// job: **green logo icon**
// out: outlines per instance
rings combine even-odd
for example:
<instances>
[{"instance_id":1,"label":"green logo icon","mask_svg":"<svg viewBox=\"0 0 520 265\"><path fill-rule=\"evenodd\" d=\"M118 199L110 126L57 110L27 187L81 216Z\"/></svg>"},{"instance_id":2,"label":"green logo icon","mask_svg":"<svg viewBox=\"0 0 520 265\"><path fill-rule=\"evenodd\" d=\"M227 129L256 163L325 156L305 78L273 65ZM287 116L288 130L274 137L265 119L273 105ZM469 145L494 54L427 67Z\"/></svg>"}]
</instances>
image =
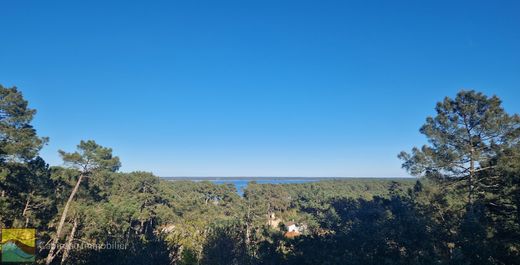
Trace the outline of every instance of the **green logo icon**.
<instances>
[{"instance_id":1,"label":"green logo icon","mask_svg":"<svg viewBox=\"0 0 520 265\"><path fill-rule=\"evenodd\" d=\"M1 229L1 243L2 261L3 263L16 262L20 263L27 262L35 262L35 247L36 243L35 236L35 229Z\"/></svg>"}]
</instances>

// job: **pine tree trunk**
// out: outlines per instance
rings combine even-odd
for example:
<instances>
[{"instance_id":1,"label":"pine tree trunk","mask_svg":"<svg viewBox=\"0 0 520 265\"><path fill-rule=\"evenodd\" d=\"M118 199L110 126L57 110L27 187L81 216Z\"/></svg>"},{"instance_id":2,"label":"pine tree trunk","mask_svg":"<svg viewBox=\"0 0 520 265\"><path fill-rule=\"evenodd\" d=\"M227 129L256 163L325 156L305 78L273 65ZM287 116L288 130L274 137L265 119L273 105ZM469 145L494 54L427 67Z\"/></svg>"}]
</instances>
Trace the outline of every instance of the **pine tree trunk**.
<instances>
[{"instance_id":1,"label":"pine tree trunk","mask_svg":"<svg viewBox=\"0 0 520 265\"><path fill-rule=\"evenodd\" d=\"M475 148L471 147L470 156L470 166L469 170L468 187L468 202L470 209L471 210L472 210L473 202L472 198L473 194L473 183L475 171L474 158L473 160L474 153L474 149Z\"/></svg>"},{"instance_id":2,"label":"pine tree trunk","mask_svg":"<svg viewBox=\"0 0 520 265\"><path fill-rule=\"evenodd\" d=\"M250 247L251 230L251 229L249 221L250 220L246 221L246 230L245 239L245 243L248 248Z\"/></svg>"},{"instance_id":3,"label":"pine tree trunk","mask_svg":"<svg viewBox=\"0 0 520 265\"><path fill-rule=\"evenodd\" d=\"M81 174L66 203L58 226L57 231L55 235L45 263L48 265L53 261L57 254L57 246L59 242L64 224L66 219L67 215L70 205L76 194L80 186L82 180L84 176L85 175Z\"/></svg>"},{"instance_id":4,"label":"pine tree trunk","mask_svg":"<svg viewBox=\"0 0 520 265\"><path fill-rule=\"evenodd\" d=\"M74 238L78 224L77 218L78 217L74 218L73 226L66 243L60 264L64 264L69 255Z\"/></svg>"},{"instance_id":5,"label":"pine tree trunk","mask_svg":"<svg viewBox=\"0 0 520 265\"><path fill-rule=\"evenodd\" d=\"M24 209L22 213L22 217L25 217L25 223L24 227L27 228L29 221L29 217L26 216L30 205L31 197L33 193L32 191L28 196L27 200L26 201L26 205L25 203Z\"/></svg>"}]
</instances>

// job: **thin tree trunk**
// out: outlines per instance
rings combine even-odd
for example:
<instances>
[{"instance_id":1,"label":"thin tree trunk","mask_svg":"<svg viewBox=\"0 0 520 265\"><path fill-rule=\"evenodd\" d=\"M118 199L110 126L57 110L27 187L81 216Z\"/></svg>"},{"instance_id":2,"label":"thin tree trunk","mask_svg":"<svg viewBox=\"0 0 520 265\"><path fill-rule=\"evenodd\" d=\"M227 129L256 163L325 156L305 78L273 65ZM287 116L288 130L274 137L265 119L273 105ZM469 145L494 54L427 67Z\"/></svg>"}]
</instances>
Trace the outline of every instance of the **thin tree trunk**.
<instances>
[{"instance_id":1,"label":"thin tree trunk","mask_svg":"<svg viewBox=\"0 0 520 265\"><path fill-rule=\"evenodd\" d=\"M78 222L77 217L75 217L73 222L73 226L66 243L62 257L61 262L61 264L64 264L69 255L74 238L78 224Z\"/></svg>"},{"instance_id":2,"label":"thin tree trunk","mask_svg":"<svg viewBox=\"0 0 520 265\"><path fill-rule=\"evenodd\" d=\"M29 221L29 217L27 216L26 216L30 205L31 197L34 192L31 192L28 196L26 203L24 207L24 209L22 213L22 217L25 217L25 229L28 225Z\"/></svg>"},{"instance_id":3,"label":"thin tree trunk","mask_svg":"<svg viewBox=\"0 0 520 265\"><path fill-rule=\"evenodd\" d=\"M474 159L475 151L474 145L471 132L472 128L469 125L467 121L467 117L463 115L463 120L464 124L467 134L468 139L467 140L470 146L470 152L469 157L470 163L468 181L468 202L469 210L472 211L473 209L472 201L473 187L473 183L475 171L475 163Z\"/></svg>"},{"instance_id":4,"label":"thin tree trunk","mask_svg":"<svg viewBox=\"0 0 520 265\"><path fill-rule=\"evenodd\" d=\"M62 231L67 215L70 205L72 201L80 186L80 184L84 176L85 175L81 174L78 179L78 180L69 197L65 205L57 230L47 257L46 260L46 264L49 265L53 261L57 254L57 245L61 236Z\"/></svg>"},{"instance_id":5,"label":"thin tree trunk","mask_svg":"<svg viewBox=\"0 0 520 265\"><path fill-rule=\"evenodd\" d=\"M131 234L131 229L129 228L125 233L125 249L128 244L129 242L130 232Z\"/></svg>"},{"instance_id":6,"label":"thin tree trunk","mask_svg":"<svg viewBox=\"0 0 520 265\"><path fill-rule=\"evenodd\" d=\"M248 209L246 219L246 228L245 243L248 248L249 248L250 244L251 233L250 229L250 206L248 203Z\"/></svg>"},{"instance_id":7,"label":"thin tree trunk","mask_svg":"<svg viewBox=\"0 0 520 265\"><path fill-rule=\"evenodd\" d=\"M473 207L472 203L473 203L472 199L473 193L473 183L475 171L474 159L473 158L474 153L474 149L475 148L471 147L470 156L470 161L469 176L468 183L469 187L468 188L468 203L471 211Z\"/></svg>"}]
</instances>

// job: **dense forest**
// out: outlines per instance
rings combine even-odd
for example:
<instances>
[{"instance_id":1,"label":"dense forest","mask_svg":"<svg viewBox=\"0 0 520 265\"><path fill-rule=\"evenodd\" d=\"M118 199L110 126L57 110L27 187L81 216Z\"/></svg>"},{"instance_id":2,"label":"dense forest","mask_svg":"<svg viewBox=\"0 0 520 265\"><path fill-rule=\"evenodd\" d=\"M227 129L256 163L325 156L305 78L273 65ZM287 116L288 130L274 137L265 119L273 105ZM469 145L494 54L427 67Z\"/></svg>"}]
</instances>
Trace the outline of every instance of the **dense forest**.
<instances>
[{"instance_id":1,"label":"dense forest","mask_svg":"<svg viewBox=\"0 0 520 265\"><path fill-rule=\"evenodd\" d=\"M30 108L19 89L0 86L0 228L29 227L37 229L37 264L326 264L520 264L520 116L504 112L499 98L472 91L461 91L454 98L447 97L435 106L435 116L427 118L420 131L427 139L425 145L400 154L404 167L416 179L356 179L334 180L296 184L266 184L250 183L241 197L232 185L217 185L207 181L167 181L147 172L119 173L120 161L110 148L102 146L91 140L80 141L76 150L60 151L64 166L49 166L38 154L49 139L38 135L31 123L36 111Z\"/></svg>"}]
</instances>

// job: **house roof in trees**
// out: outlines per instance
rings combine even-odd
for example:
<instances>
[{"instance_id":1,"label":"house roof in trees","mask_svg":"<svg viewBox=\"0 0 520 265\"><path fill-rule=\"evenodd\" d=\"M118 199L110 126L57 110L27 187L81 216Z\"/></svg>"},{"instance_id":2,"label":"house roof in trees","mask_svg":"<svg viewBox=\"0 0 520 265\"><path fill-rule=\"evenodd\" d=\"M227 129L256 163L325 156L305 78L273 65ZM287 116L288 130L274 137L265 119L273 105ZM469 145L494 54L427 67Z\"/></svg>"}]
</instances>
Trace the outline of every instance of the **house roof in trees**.
<instances>
[{"instance_id":1,"label":"house roof in trees","mask_svg":"<svg viewBox=\"0 0 520 265\"><path fill-rule=\"evenodd\" d=\"M290 232L286 232L284 235L284 237L289 238L294 238L300 235L300 233L296 231L292 231Z\"/></svg>"}]
</instances>

